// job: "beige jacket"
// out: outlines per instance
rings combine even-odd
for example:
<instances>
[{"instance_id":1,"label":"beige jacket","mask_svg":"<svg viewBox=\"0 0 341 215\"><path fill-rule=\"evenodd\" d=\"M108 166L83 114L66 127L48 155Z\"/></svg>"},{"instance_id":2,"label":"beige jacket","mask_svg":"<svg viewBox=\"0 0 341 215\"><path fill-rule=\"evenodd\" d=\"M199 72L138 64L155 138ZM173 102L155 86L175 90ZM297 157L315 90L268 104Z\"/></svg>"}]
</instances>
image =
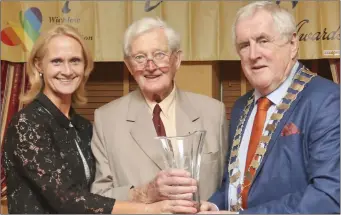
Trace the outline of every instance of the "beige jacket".
<instances>
[{"instance_id":1,"label":"beige jacket","mask_svg":"<svg viewBox=\"0 0 341 215\"><path fill-rule=\"evenodd\" d=\"M159 171L165 168L162 155L161 143L153 138L157 136L152 121L152 116L148 111L148 107L146 102L139 89L105 105L96 110L94 123L92 143L91 142L93 152L96 159L96 173L95 180L91 187L91 192L120 200L127 200L129 191L132 186L137 186L145 184L152 180ZM224 104L216 100L206 96L182 91L177 88L176 101L176 126L177 135L185 135L194 131L203 129L207 131L203 151L199 187L201 200L207 200L217 189L220 186L223 174L225 158L227 149L227 124Z\"/></svg>"}]
</instances>

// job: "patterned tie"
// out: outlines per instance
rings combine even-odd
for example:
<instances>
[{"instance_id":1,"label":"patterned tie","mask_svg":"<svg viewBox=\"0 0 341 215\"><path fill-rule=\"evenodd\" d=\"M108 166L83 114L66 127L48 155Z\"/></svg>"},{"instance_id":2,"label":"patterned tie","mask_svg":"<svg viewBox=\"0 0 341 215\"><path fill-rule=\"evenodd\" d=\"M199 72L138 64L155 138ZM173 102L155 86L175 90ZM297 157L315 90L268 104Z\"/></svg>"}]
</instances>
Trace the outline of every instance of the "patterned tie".
<instances>
[{"instance_id":1,"label":"patterned tie","mask_svg":"<svg viewBox=\"0 0 341 215\"><path fill-rule=\"evenodd\" d=\"M154 125L155 129L158 136L166 136L165 128L160 116L161 111L162 111L159 105L157 104L156 104L153 111L153 120L152 118Z\"/></svg>"},{"instance_id":2,"label":"patterned tie","mask_svg":"<svg viewBox=\"0 0 341 215\"><path fill-rule=\"evenodd\" d=\"M254 155L258 146L260 139L262 135L264 124L266 120L267 112L272 103L271 102L268 98L264 97L263 97L258 100L257 111L253 124L251 136L248 148L248 150L245 168L244 175L245 176L248 169L252 161ZM245 210L247 207L247 199L249 190L251 186L251 181L246 177L244 177L244 184L243 189L241 194L242 196L242 206ZM255 174L255 169L251 168L250 169L251 176Z\"/></svg>"}]
</instances>

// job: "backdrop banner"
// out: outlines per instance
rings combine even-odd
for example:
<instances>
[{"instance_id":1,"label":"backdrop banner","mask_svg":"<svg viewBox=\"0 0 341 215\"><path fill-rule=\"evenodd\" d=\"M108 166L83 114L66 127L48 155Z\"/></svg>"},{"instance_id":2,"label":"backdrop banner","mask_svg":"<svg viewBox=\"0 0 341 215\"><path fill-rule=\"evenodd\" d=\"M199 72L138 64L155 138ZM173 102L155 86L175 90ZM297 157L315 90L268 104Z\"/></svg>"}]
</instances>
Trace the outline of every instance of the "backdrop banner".
<instances>
[{"instance_id":1,"label":"backdrop banner","mask_svg":"<svg viewBox=\"0 0 341 215\"><path fill-rule=\"evenodd\" d=\"M40 33L57 24L67 23L77 28L84 38L91 49L96 61L123 61L122 45L124 32L130 23L143 17L160 17L179 32L182 40L181 45L185 61L239 60L232 43L231 34L231 26L238 9L251 1L149 1L79 1L72 0L68 1L1 1L1 60L16 62L25 62L29 52ZM340 36L340 1L334 0L332 1L275 1L282 7L288 9L296 18L298 37L300 42L299 59L339 58Z\"/></svg>"}]
</instances>

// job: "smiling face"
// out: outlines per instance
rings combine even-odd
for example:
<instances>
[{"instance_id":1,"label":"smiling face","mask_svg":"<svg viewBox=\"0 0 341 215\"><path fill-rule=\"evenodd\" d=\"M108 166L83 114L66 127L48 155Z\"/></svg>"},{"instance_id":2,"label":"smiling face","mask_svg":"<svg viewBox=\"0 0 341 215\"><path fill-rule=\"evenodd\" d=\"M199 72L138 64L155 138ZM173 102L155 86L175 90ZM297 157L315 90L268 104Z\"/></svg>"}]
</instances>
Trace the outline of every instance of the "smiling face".
<instances>
[{"instance_id":1,"label":"smiling face","mask_svg":"<svg viewBox=\"0 0 341 215\"><path fill-rule=\"evenodd\" d=\"M37 70L43 74L44 83L45 85L43 91L43 93L53 101L62 100L71 101L72 94L76 91L82 81L84 74L84 60L82 47L77 40L70 37L64 35L60 35L52 38L47 45L47 49L45 55L41 61L36 63Z\"/></svg>"},{"instance_id":2,"label":"smiling face","mask_svg":"<svg viewBox=\"0 0 341 215\"><path fill-rule=\"evenodd\" d=\"M170 52L168 45L168 41L163 29L159 28L155 28L142 34L133 39L130 46L130 56L125 61L126 64L131 74L135 79L144 95L147 96L147 99L153 100L154 97L161 98L161 100L169 94L172 90L174 77L180 65L181 60L180 57L180 52ZM141 63L143 58L145 59L145 63Z\"/></svg>"},{"instance_id":3,"label":"smiling face","mask_svg":"<svg viewBox=\"0 0 341 215\"><path fill-rule=\"evenodd\" d=\"M239 20L236 24L236 45L238 53L241 59L241 64L245 75L251 85L259 91L262 95L266 95L277 89L288 76L295 62L295 58L297 51L297 45L296 34L295 34L288 38L281 35L275 26L273 19L270 13L264 10L259 10L250 16Z\"/></svg>"}]
</instances>

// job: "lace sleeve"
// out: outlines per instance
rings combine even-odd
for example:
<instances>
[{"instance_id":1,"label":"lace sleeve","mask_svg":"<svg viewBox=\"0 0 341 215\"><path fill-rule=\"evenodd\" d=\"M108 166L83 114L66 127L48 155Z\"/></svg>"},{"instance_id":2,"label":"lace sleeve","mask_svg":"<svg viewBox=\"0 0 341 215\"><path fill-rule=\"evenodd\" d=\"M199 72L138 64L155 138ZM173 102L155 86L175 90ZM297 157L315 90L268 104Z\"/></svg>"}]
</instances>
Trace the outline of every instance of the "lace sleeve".
<instances>
[{"instance_id":1,"label":"lace sleeve","mask_svg":"<svg viewBox=\"0 0 341 215\"><path fill-rule=\"evenodd\" d=\"M20 117L17 122L8 128L8 133L7 140L11 142L13 149L13 162L15 167L43 197L45 202L51 206L56 212L61 213L111 213L115 200L91 193L73 180L69 173L71 170L63 160L63 154L59 152L53 142L51 131L42 124L38 124L28 120L24 117Z\"/></svg>"}]
</instances>

